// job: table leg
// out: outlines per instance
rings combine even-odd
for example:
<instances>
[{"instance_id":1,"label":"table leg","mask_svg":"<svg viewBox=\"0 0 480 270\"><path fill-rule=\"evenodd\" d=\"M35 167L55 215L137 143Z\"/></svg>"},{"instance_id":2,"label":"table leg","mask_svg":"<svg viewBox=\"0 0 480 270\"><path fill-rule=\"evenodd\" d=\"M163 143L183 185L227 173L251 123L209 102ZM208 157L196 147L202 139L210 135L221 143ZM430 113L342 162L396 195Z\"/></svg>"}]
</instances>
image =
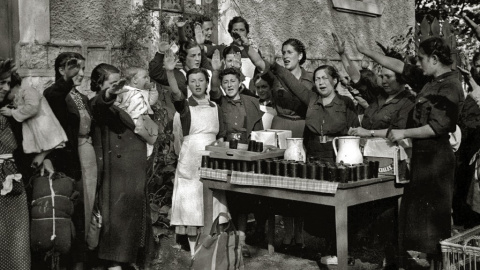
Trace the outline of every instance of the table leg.
<instances>
[{"instance_id":1,"label":"table leg","mask_svg":"<svg viewBox=\"0 0 480 270\"><path fill-rule=\"evenodd\" d=\"M213 190L212 190L205 185L203 186L204 206L204 234L209 234L212 226L213 220Z\"/></svg>"},{"instance_id":2,"label":"table leg","mask_svg":"<svg viewBox=\"0 0 480 270\"><path fill-rule=\"evenodd\" d=\"M275 215L269 215L268 220L268 229L267 234L268 250L270 255L273 255L274 251L274 247L275 231Z\"/></svg>"},{"instance_id":3,"label":"table leg","mask_svg":"<svg viewBox=\"0 0 480 270\"><path fill-rule=\"evenodd\" d=\"M348 207L336 206L335 209L336 233L337 251L338 265L338 269L348 269L348 222Z\"/></svg>"},{"instance_id":4,"label":"table leg","mask_svg":"<svg viewBox=\"0 0 480 270\"><path fill-rule=\"evenodd\" d=\"M397 248L396 254L397 258L397 265L402 268L404 263L403 258L403 237L402 239L403 231L403 226L400 224L401 220L401 212L400 214L401 209L401 205L402 197L400 196L397 203L396 210L395 228L396 228L397 244L396 248Z\"/></svg>"}]
</instances>

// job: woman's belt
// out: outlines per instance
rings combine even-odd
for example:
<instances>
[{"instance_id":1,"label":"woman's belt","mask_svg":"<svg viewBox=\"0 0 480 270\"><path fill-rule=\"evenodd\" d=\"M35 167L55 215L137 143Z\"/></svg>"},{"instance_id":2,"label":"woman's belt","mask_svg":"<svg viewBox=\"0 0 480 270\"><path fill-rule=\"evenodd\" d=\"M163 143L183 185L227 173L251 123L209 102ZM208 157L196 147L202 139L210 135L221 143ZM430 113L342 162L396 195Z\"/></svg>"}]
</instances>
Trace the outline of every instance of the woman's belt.
<instances>
[{"instance_id":1,"label":"woman's belt","mask_svg":"<svg viewBox=\"0 0 480 270\"><path fill-rule=\"evenodd\" d=\"M321 136L317 135L312 135L314 136L308 136L308 140L317 141L319 141L321 143L327 143L333 141L333 140L335 137L336 136L331 136L325 135Z\"/></svg>"}]
</instances>

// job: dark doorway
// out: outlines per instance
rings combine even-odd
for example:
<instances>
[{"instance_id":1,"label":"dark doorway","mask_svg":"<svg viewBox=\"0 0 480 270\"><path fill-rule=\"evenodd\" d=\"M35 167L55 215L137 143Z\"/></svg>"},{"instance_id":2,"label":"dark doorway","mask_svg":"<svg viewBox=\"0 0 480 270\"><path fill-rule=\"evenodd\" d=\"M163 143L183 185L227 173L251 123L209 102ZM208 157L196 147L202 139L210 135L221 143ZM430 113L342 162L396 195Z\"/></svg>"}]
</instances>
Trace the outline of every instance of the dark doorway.
<instances>
[{"instance_id":1,"label":"dark doorway","mask_svg":"<svg viewBox=\"0 0 480 270\"><path fill-rule=\"evenodd\" d=\"M1 0L2 4L0 4L0 58L15 58L15 46L19 39L19 27L18 4L18 0Z\"/></svg>"}]
</instances>

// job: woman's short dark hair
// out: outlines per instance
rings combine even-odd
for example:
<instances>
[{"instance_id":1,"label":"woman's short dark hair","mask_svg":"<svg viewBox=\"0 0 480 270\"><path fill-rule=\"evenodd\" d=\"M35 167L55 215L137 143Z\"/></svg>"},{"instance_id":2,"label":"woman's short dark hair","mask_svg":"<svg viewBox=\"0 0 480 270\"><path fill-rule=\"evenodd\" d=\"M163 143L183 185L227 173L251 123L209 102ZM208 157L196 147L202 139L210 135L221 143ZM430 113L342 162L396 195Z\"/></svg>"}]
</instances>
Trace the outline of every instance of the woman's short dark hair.
<instances>
[{"instance_id":1,"label":"woman's short dark hair","mask_svg":"<svg viewBox=\"0 0 480 270\"><path fill-rule=\"evenodd\" d=\"M91 86L91 91L95 92L99 92L100 91L103 84L108 78L111 74L120 73L120 70L114 66L109 64L103 63L102 63L98 65L92 70L90 88Z\"/></svg>"},{"instance_id":2,"label":"woman's short dark hair","mask_svg":"<svg viewBox=\"0 0 480 270\"><path fill-rule=\"evenodd\" d=\"M60 74L60 69L61 67L65 67L69 61L74 60L72 59L83 60L84 62L85 58L80 54L75 52L63 52L59 54L55 60L54 66L55 72L55 80L57 80L63 77L61 73Z\"/></svg>"},{"instance_id":3,"label":"woman's short dark hair","mask_svg":"<svg viewBox=\"0 0 480 270\"><path fill-rule=\"evenodd\" d=\"M236 16L231 19L228 25L228 32L231 36L232 32L233 26L235 23L243 23L245 27L247 35L249 32L249 25L247 21L242 17L240 16Z\"/></svg>"},{"instance_id":4,"label":"woman's short dark hair","mask_svg":"<svg viewBox=\"0 0 480 270\"><path fill-rule=\"evenodd\" d=\"M219 75L219 79L222 80L227 75L235 75L238 79L240 82L241 78L241 73L239 69L231 67L232 68L227 68L220 71Z\"/></svg>"},{"instance_id":5,"label":"woman's short dark hair","mask_svg":"<svg viewBox=\"0 0 480 270\"><path fill-rule=\"evenodd\" d=\"M300 66L301 65L306 62L306 49L303 43L299 40L294 38L291 38L287 40L282 44L282 50L285 45L290 45L294 48L297 53L302 53L302 57L299 62Z\"/></svg>"},{"instance_id":6,"label":"woman's short dark hair","mask_svg":"<svg viewBox=\"0 0 480 270\"><path fill-rule=\"evenodd\" d=\"M204 74L207 84L209 81L209 76L208 71L202 68L191 68L193 69L189 69L186 74L186 82L188 85L189 76L195 74Z\"/></svg>"},{"instance_id":7,"label":"woman's short dark hair","mask_svg":"<svg viewBox=\"0 0 480 270\"><path fill-rule=\"evenodd\" d=\"M13 60L14 59L4 59L0 58L0 78L4 79L5 78L11 77L11 74L14 72L15 68L15 64Z\"/></svg>"},{"instance_id":8,"label":"woman's short dark hair","mask_svg":"<svg viewBox=\"0 0 480 270\"><path fill-rule=\"evenodd\" d=\"M237 52L241 53L242 52L239 47L232 45L234 46L229 46L225 48L222 52L222 55L223 59L226 59L226 56L229 54L234 54L234 56Z\"/></svg>"},{"instance_id":9,"label":"woman's short dark hair","mask_svg":"<svg viewBox=\"0 0 480 270\"><path fill-rule=\"evenodd\" d=\"M322 65L318 67L317 67L313 73L314 80L315 80L315 76L318 71L322 70L326 70L329 75L334 79L337 79L337 84L334 85L335 88L340 81L340 77L339 73L335 67L328 65Z\"/></svg>"},{"instance_id":10,"label":"woman's short dark hair","mask_svg":"<svg viewBox=\"0 0 480 270\"><path fill-rule=\"evenodd\" d=\"M259 74L258 74L254 76L253 81L255 85L259 80L260 80L266 81L270 88L272 88L274 83L274 80L272 76L267 76L269 75L262 76Z\"/></svg>"},{"instance_id":11,"label":"woman's short dark hair","mask_svg":"<svg viewBox=\"0 0 480 270\"><path fill-rule=\"evenodd\" d=\"M188 50L192 48L197 47L201 49L197 42L193 40L186 40L188 41L184 41L180 42L179 57L180 62L183 64L185 64L186 58L188 54Z\"/></svg>"},{"instance_id":12,"label":"woman's short dark hair","mask_svg":"<svg viewBox=\"0 0 480 270\"><path fill-rule=\"evenodd\" d=\"M451 50L449 46L442 38L438 37L432 37L427 39L420 43L419 48L425 52L425 54L429 56L435 55L439 58L438 59L442 64L447 66L452 65L453 61L451 57Z\"/></svg>"},{"instance_id":13,"label":"woman's short dark hair","mask_svg":"<svg viewBox=\"0 0 480 270\"><path fill-rule=\"evenodd\" d=\"M202 16L198 18L193 22L196 23L197 23L203 26L203 23L208 22L212 22L213 24L213 22L212 18L211 18L207 16Z\"/></svg>"}]
</instances>

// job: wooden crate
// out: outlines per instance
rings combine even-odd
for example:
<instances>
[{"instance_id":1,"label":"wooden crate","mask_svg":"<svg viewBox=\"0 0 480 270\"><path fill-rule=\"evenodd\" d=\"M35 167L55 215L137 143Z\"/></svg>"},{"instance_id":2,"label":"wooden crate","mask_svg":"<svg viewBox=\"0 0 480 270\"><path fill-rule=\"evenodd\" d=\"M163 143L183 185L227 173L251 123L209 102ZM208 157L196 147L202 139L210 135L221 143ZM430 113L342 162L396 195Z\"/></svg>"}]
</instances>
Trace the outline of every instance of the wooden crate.
<instances>
[{"instance_id":1,"label":"wooden crate","mask_svg":"<svg viewBox=\"0 0 480 270\"><path fill-rule=\"evenodd\" d=\"M264 152L257 152L247 151L249 145L239 143L237 149L230 149L228 142L222 142L215 145L210 145L206 146L205 150L211 151L209 156L213 158L225 159L234 160L242 160L251 161L255 160L272 158L283 157L285 149L271 148L264 149Z\"/></svg>"}]
</instances>

